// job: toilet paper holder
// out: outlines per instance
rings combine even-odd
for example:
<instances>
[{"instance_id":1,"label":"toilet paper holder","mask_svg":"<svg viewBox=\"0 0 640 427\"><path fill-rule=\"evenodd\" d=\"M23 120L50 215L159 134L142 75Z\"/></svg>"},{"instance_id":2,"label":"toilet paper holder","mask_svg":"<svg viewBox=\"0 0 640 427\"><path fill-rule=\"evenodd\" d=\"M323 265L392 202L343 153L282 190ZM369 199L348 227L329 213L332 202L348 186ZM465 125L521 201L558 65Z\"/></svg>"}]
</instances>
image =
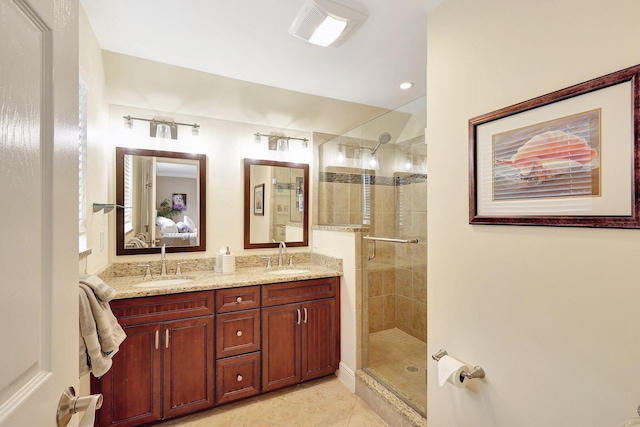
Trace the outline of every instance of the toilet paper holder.
<instances>
[{"instance_id":1,"label":"toilet paper holder","mask_svg":"<svg viewBox=\"0 0 640 427\"><path fill-rule=\"evenodd\" d=\"M469 379L473 379L478 378L478 379L485 378L485 371L479 366L475 366L474 369L469 372L464 372L461 374ZM432 359L437 362L444 356L448 355L447 351L441 348L439 351L432 355Z\"/></svg>"}]
</instances>

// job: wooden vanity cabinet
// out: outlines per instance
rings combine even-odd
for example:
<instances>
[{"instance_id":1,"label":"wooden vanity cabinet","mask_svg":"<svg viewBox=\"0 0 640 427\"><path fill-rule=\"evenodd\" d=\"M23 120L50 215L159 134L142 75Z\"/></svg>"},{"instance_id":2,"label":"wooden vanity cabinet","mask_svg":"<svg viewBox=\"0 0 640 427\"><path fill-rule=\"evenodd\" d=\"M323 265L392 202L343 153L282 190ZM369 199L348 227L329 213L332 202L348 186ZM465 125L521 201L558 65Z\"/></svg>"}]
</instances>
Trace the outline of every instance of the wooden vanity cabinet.
<instances>
[{"instance_id":1,"label":"wooden vanity cabinet","mask_svg":"<svg viewBox=\"0 0 640 427\"><path fill-rule=\"evenodd\" d=\"M96 425L127 427L153 424L163 420L234 401L334 373L339 364L339 277L327 278L168 295L132 298L111 301L111 309L128 336L113 357L113 367L100 379L91 378L91 393L103 393L104 402L97 415Z\"/></svg>"},{"instance_id":2,"label":"wooden vanity cabinet","mask_svg":"<svg viewBox=\"0 0 640 427\"><path fill-rule=\"evenodd\" d=\"M301 382L333 373L338 369L339 357L339 313L336 308L339 307L339 279L334 277L268 285L263 286L262 303L262 391L271 391Z\"/></svg>"},{"instance_id":3,"label":"wooden vanity cabinet","mask_svg":"<svg viewBox=\"0 0 640 427\"><path fill-rule=\"evenodd\" d=\"M136 426L170 418L214 406L214 348L213 291L116 300L111 302L111 308L127 336L120 349L113 357L113 367L100 380L91 377L91 393L102 393L104 400L98 415L98 424L102 426Z\"/></svg>"}]
</instances>

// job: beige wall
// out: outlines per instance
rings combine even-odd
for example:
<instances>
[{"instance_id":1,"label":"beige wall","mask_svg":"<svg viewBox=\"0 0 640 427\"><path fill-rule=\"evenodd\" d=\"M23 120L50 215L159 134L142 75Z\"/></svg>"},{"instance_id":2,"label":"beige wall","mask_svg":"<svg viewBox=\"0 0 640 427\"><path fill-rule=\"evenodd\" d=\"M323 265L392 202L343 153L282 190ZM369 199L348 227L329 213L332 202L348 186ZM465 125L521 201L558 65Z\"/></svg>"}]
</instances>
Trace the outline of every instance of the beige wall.
<instances>
[{"instance_id":1,"label":"beige wall","mask_svg":"<svg viewBox=\"0 0 640 427\"><path fill-rule=\"evenodd\" d=\"M536 426L616 426L633 415L640 401L640 382L637 377L640 346L638 338L640 289L637 272L640 232L636 230L468 225L468 119L639 63L640 2L633 0L583 2L579 1L446 0L428 16L427 116L429 168L428 217L428 354L444 347L452 356L486 369L486 380L474 380L467 389L437 386L436 363L429 360L428 409L429 427Z\"/></svg>"},{"instance_id":2,"label":"beige wall","mask_svg":"<svg viewBox=\"0 0 640 427\"><path fill-rule=\"evenodd\" d=\"M82 7L79 7L79 49L80 77L88 88L87 108L87 160L88 164L87 173L87 245L93 252L87 259L80 262L80 271L94 272L107 264L108 260L108 245L109 227L108 216L102 213L93 214L92 203L109 203L108 187L103 183L112 177L109 164L103 160L108 155L107 147L109 146L106 135L108 116L108 107L102 57L102 51L99 46ZM101 231L104 235L104 243L101 250Z\"/></svg>"}]
</instances>

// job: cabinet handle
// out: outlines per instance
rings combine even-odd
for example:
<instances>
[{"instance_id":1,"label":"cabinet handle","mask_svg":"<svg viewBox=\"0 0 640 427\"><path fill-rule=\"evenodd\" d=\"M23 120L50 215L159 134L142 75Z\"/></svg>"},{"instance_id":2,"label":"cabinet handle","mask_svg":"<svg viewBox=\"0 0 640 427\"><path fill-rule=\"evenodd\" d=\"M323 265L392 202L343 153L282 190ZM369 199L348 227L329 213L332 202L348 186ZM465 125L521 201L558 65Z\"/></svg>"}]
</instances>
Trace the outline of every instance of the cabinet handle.
<instances>
[{"instance_id":1,"label":"cabinet handle","mask_svg":"<svg viewBox=\"0 0 640 427\"><path fill-rule=\"evenodd\" d=\"M300 325L301 323L301 313L300 309L297 309L297 324Z\"/></svg>"},{"instance_id":2,"label":"cabinet handle","mask_svg":"<svg viewBox=\"0 0 640 427\"><path fill-rule=\"evenodd\" d=\"M237 375L237 381L240 382L242 381L243 377L241 375Z\"/></svg>"},{"instance_id":3,"label":"cabinet handle","mask_svg":"<svg viewBox=\"0 0 640 427\"><path fill-rule=\"evenodd\" d=\"M165 348L169 349L169 329L166 329L165 332Z\"/></svg>"},{"instance_id":4,"label":"cabinet handle","mask_svg":"<svg viewBox=\"0 0 640 427\"><path fill-rule=\"evenodd\" d=\"M238 337L241 337L243 334L241 330L238 330L236 334Z\"/></svg>"},{"instance_id":5,"label":"cabinet handle","mask_svg":"<svg viewBox=\"0 0 640 427\"><path fill-rule=\"evenodd\" d=\"M306 307L304 309L303 307L304 313L304 318L303 323L305 323L306 324L308 320L308 311Z\"/></svg>"},{"instance_id":6,"label":"cabinet handle","mask_svg":"<svg viewBox=\"0 0 640 427\"><path fill-rule=\"evenodd\" d=\"M155 349L158 350L159 348L159 330L156 330L155 333Z\"/></svg>"},{"instance_id":7,"label":"cabinet handle","mask_svg":"<svg viewBox=\"0 0 640 427\"><path fill-rule=\"evenodd\" d=\"M243 300L241 296L238 296L236 299L237 303L241 303Z\"/></svg>"}]
</instances>

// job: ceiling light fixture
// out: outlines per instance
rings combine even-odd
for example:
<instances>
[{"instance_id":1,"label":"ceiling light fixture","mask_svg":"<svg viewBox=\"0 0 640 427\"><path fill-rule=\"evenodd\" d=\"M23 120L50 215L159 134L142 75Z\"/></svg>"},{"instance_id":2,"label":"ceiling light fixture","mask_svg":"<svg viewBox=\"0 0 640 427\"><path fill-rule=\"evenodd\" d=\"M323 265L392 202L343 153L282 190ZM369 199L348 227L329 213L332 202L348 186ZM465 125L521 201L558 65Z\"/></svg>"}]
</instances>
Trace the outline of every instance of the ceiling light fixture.
<instances>
[{"instance_id":1,"label":"ceiling light fixture","mask_svg":"<svg viewBox=\"0 0 640 427\"><path fill-rule=\"evenodd\" d=\"M289 33L308 42L324 47L329 46L339 46L358 29L361 24L367 19L366 13L340 3L329 0L308 0L303 6L289 29Z\"/></svg>"},{"instance_id":2,"label":"ceiling light fixture","mask_svg":"<svg viewBox=\"0 0 640 427\"><path fill-rule=\"evenodd\" d=\"M399 85L399 87L400 89L405 90L412 88L414 85L414 83L412 82L404 82Z\"/></svg>"},{"instance_id":3,"label":"ceiling light fixture","mask_svg":"<svg viewBox=\"0 0 640 427\"><path fill-rule=\"evenodd\" d=\"M150 123L150 137L165 138L177 139L178 134L177 129L177 125L192 127L192 136L198 136L200 126L196 124L179 123L172 120L156 119L148 119L128 116L123 116L125 129L133 129L133 120L145 121Z\"/></svg>"}]
</instances>

